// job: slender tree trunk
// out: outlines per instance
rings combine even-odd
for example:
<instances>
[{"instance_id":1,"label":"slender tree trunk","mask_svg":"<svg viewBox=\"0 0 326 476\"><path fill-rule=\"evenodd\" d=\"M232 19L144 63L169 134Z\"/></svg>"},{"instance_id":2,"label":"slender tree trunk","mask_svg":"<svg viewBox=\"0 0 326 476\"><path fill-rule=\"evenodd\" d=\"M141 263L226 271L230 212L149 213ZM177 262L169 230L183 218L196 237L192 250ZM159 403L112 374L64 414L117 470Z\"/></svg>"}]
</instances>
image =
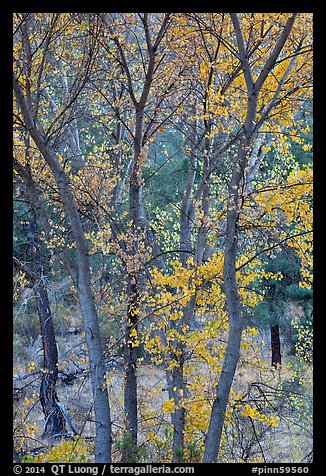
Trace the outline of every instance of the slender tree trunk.
<instances>
[{"instance_id":1,"label":"slender tree trunk","mask_svg":"<svg viewBox=\"0 0 326 476\"><path fill-rule=\"evenodd\" d=\"M135 462L136 456L135 451L137 446L138 432L138 399L137 376L137 368L138 348L135 344L135 339L132 330L137 331L137 315L139 304L139 291L135 277L128 276L128 294L130 299L127 314L127 328L124 353L125 361L124 403L126 422L126 431L124 439L125 444L122 456L121 461L126 463Z\"/></svg>"},{"instance_id":2,"label":"slender tree trunk","mask_svg":"<svg viewBox=\"0 0 326 476\"><path fill-rule=\"evenodd\" d=\"M76 242L78 266L78 274L77 293L80 307L84 322L90 367L94 403L95 423L95 456L96 462L103 463L111 462L111 424L110 409L107 388L105 379L106 369L104 363L103 352L101 340L98 315L95 304L92 289L88 247L82 227L79 215L68 183L64 175L60 171L60 174L54 173L67 215L70 220L71 228Z\"/></svg>"},{"instance_id":3,"label":"slender tree trunk","mask_svg":"<svg viewBox=\"0 0 326 476\"><path fill-rule=\"evenodd\" d=\"M203 261L204 254L207 244L207 220L209 216L209 196L210 188L209 184L208 179L204 186L202 196L201 210L203 214L202 218L202 222L198 230L197 241L196 246L195 257L195 261L197 265L201 265Z\"/></svg>"},{"instance_id":4,"label":"slender tree trunk","mask_svg":"<svg viewBox=\"0 0 326 476\"><path fill-rule=\"evenodd\" d=\"M282 365L281 356L281 349L280 336L279 325L277 324L273 324L275 325L270 325L271 345L271 363L272 367L278 368Z\"/></svg>"},{"instance_id":5,"label":"slender tree trunk","mask_svg":"<svg viewBox=\"0 0 326 476\"><path fill-rule=\"evenodd\" d=\"M192 193L196 175L197 162L196 149L196 144L197 124L195 121L191 146L191 150L189 160L189 166L188 175L183 192L180 210L180 250L189 251L191 248L191 230L192 200L191 195ZM187 261L188 253L180 252L180 261L184 267Z\"/></svg>"},{"instance_id":6,"label":"slender tree trunk","mask_svg":"<svg viewBox=\"0 0 326 476\"><path fill-rule=\"evenodd\" d=\"M28 275L30 279L36 302L42 338L43 352L44 361L43 366L43 373L40 388L40 400L45 418L45 423L44 436L51 436L63 434L66 428L65 423L65 418L58 403L59 402L56 391L56 385L58 374L58 354L54 328L47 289L44 280L44 254L42 253L41 244L38 234L38 228L34 209L30 218L29 235L30 258L32 265L32 269L28 269L24 264L14 257L14 263Z\"/></svg>"},{"instance_id":7,"label":"slender tree trunk","mask_svg":"<svg viewBox=\"0 0 326 476\"><path fill-rule=\"evenodd\" d=\"M58 399L56 390L56 386L58 374L58 353L53 321L47 290L45 284L42 269L38 272L34 271L37 275L37 280L33 286L33 290L37 306L42 338L44 362L44 374L43 372L40 388L40 400L46 421L45 425L44 436L48 436L59 435L65 432L65 420L57 404ZM33 254L34 259L39 260L39 255L40 251L37 246Z\"/></svg>"},{"instance_id":8,"label":"slender tree trunk","mask_svg":"<svg viewBox=\"0 0 326 476\"><path fill-rule=\"evenodd\" d=\"M84 322L86 333L86 342L88 350L94 403L95 423L95 461L99 463L104 463L111 462L111 424L110 409L107 388L105 379L106 369L104 363L98 316L91 287L88 258L85 263L80 263L78 277L78 296L80 307Z\"/></svg>"},{"instance_id":9,"label":"slender tree trunk","mask_svg":"<svg viewBox=\"0 0 326 476\"><path fill-rule=\"evenodd\" d=\"M173 463L179 463L184 461L184 440L186 413L184 408L180 407L180 395L185 395L187 390L185 385L184 372L185 349L183 344L179 343L177 346L177 354L171 356L178 361L178 366L174 367L171 374L171 382L170 399L173 396L176 409L172 416L173 430ZM183 194L180 213L180 250L189 250L191 246L191 224L194 213L191 197L196 173L196 128L195 126L193 137L189 171ZM196 193L196 198L201 200L202 222L198 230L196 246L195 247L195 261L198 266L202 263L205 249L207 244L207 225L206 221L209 215L210 169L209 159L210 149L210 141L206 138L205 143L206 151L204 165L201 180ZM194 320L195 300L195 296L192 296L184 308L183 317L180 323L178 320L171 325L182 335L182 328L185 324L189 329L195 328L196 324ZM180 253L180 261L186 267L187 257L186 253ZM209 125L206 125L208 133Z\"/></svg>"},{"instance_id":10,"label":"slender tree trunk","mask_svg":"<svg viewBox=\"0 0 326 476\"><path fill-rule=\"evenodd\" d=\"M14 445L13 448L13 462L16 463L21 463L19 456L15 447Z\"/></svg>"},{"instance_id":11,"label":"slender tree trunk","mask_svg":"<svg viewBox=\"0 0 326 476\"><path fill-rule=\"evenodd\" d=\"M182 396L185 392L184 371L184 360L183 353L184 349L182 348L182 353L178 360L178 366L174 367L172 371L173 393L174 397L175 409L174 413L172 414L173 430L173 442L172 446L173 454L172 463L180 463L184 461L184 445L185 423L185 409L180 405Z\"/></svg>"},{"instance_id":12,"label":"slender tree trunk","mask_svg":"<svg viewBox=\"0 0 326 476\"><path fill-rule=\"evenodd\" d=\"M44 359L44 371L41 382L40 391L40 400L46 420L44 436L62 435L65 431L65 420L57 404L58 399L56 389L56 385L58 374L58 356L54 330L52 317L46 288L43 282L43 278L41 276L38 283L34 285L33 289L37 305L41 328Z\"/></svg>"},{"instance_id":13,"label":"slender tree trunk","mask_svg":"<svg viewBox=\"0 0 326 476\"><path fill-rule=\"evenodd\" d=\"M131 462L135 455L138 437L138 419L137 382L137 348L134 344L134 339L133 332L138 332L138 321L140 294L140 284L143 280L141 275L142 271L136 273L131 270L127 270L127 290L129 303L128 304L125 345L125 372L124 403L126 423L125 440L125 449L122 455L122 463ZM140 161L142 134L143 114L143 110L139 105L136 109L136 119L134 145L134 164L129 185L129 216L132 223L132 228L135 239L132 251L135 260L140 259L137 257L138 249L138 238L142 227L141 218L142 203L141 178L141 165Z\"/></svg>"},{"instance_id":14,"label":"slender tree trunk","mask_svg":"<svg viewBox=\"0 0 326 476\"><path fill-rule=\"evenodd\" d=\"M233 380L239 358L242 330L242 324L240 320L229 324L228 343L225 354L221 373L218 385L216 391L216 395L214 400L211 414L209 427L207 435L203 460L204 463L215 463L217 459L219 451L222 432L223 430L226 409Z\"/></svg>"},{"instance_id":15,"label":"slender tree trunk","mask_svg":"<svg viewBox=\"0 0 326 476\"><path fill-rule=\"evenodd\" d=\"M146 228L146 218L143 211L142 194L142 170L144 159L142 148L144 144L143 120L145 107L149 96L154 74L157 47L165 34L169 22L170 14L166 14L155 39L151 37L148 13L144 13L142 19L144 29L148 55L148 61L142 89L139 100L136 97L131 73L124 54L123 48L109 23L103 19L117 47L120 58L120 63L126 74L128 91L133 104L135 113L134 148L133 166L129 183L129 218L132 223L132 229L135 239L132 254L136 261L139 257L138 242ZM137 270L126 270L128 290L129 294L128 299L127 328L125 346L125 359L126 369L125 394L126 436L130 437L131 442L129 455L132 454L137 445L137 423L138 419L137 396L137 350L132 344L134 339L131 331L138 329L138 316L140 309L140 297L145 281L144 271L141 265ZM124 463L127 455L122 455Z\"/></svg>"},{"instance_id":16,"label":"slender tree trunk","mask_svg":"<svg viewBox=\"0 0 326 476\"><path fill-rule=\"evenodd\" d=\"M201 181L197 189L196 198L201 198L201 212L202 214L201 223L198 230L196 247L195 254L195 261L197 265L201 265L203 260L205 250L207 246L207 231L208 225L207 221L209 218L210 192L210 178L212 170L212 166L210 157L211 155L211 140L206 137L205 140L205 144L204 161ZM205 125L205 135L210 133L211 127L209 120Z\"/></svg>"},{"instance_id":17,"label":"slender tree trunk","mask_svg":"<svg viewBox=\"0 0 326 476\"><path fill-rule=\"evenodd\" d=\"M273 66L289 35L295 19L296 13L289 17L279 38L271 52L268 59L254 82L250 65L239 20L236 13L230 13L233 24L237 42L240 62L244 75L247 91L247 108L243 134L239 147L236 161L233 166L232 176L229 186L225 253L224 260L224 289L226 297L229 325L228 345L225 353L221 375L216 391L205 447L203 462L216 462L219 451L221 437L229 395L239 356L243 323L241 305L236 276L236 261L238 246L238 223L242 205L242 198L241 185L244 185L244 175L247 162L247 155L252 145L252 138L257 134L259 127L257 123L257 108L259 92ZM279 90L275 94L276 99Z\"/></svg>"},{"instance_id":18,"label":"slender tree trunk","mask_svg":"<svg viewBox=\"0 0 326 476\"><path fill-rule=\"evenodd\" d=\"M167 370L167 378L169 398L174 400L176 409L172 415L173 434L172 451L173 451L172 462L177 463L183 462L184 458L185 409L180 406L180 395L185 393L184 370L184 350L182 345L178 343L177 347L178 353L171 352L170 358L178 361L178 365L171 370ZM196 166L197 160L195 155L194 138L190 159L188 175L183 193L180 211L180 261L185 267L187 260L188 254L182 251L190 252L191 244L191 233L190 228L191 224L191 220L190 216L192 203L191 202L191 193L193 188L196 172ZM171 326L177 330L177 332L181 332L181 328L185 319L183 318L181 323L176 321L171 322ZM194 128L194 137L197 131ZM193 314L190 311L187 315Z\"/></svg>"},{"instance_id":19,"label":"slender tree trunk","mask_svg":"<svg viewBox=\"0 0 326 476\"><path fill-rule=\"evenodd\" d=\"M269 323L271 342L271 365L274 369L280 367L282 363L281 352L280 332L279 325L279 321L275 311L275 297L276 289L274 284L269 284L266 289L265 298L269 305L269 313L270 325Z\"/></svg>"},{"instance_id":20,"label":"slender tree trunk","mask_svg":"<svg viewBox=\"0 0 326 476\"><path fill-rule=\"evenodd\" d=\"M243 139L243 143L239 147L238 156L234 164L232 176L229 186L229 194L227 206L227 219L226 238L224 258L223 274L229 325L228 341L219 382L216 389L216 395L213 404L205 447L203 462L216 462L218 455L228 400L239 357L243 324L243 320L240 296L239 295L236 274L236 262L238 247L238 224L240 208L240 185L243 178L244 165L246 158L246 145L249 141Z\"/></svg>"}]
</instances>

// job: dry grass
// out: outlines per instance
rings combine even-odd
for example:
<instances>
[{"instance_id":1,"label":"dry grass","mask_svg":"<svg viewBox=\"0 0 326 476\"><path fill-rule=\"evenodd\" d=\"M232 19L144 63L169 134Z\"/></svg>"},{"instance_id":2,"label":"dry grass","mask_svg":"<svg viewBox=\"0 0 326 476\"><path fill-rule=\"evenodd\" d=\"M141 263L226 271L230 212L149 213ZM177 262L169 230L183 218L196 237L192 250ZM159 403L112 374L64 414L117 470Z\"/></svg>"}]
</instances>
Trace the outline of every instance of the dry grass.
<instances>
[{"instance_id":1,"label":"dry grass","mask_svg":"<svg viewBox=\"0 0 326 476\"><path fill-rule=\"evenodd\" d=\"M67 374L75 373L75 379L68 385L61 380L58 381L57 391L60 402L64 405L76 429L83 437L92 438L94 434L91 385L89 375L87 361L81 335L69 335L58 337L60 360L59 369ZM54 441L42 440L42 432L44 423L42 411L37 399L40 376L37 372L27 373L26 367L33 359L37 365L42 365L41 341L37 340L28 347L27 355L16 360L14 387L22 389L19 400L14 402L14 413L16 413L16 435L26 434L26 430L22 430L24 425L34 422L34 429L31 433L33 440L20 438L18 446L31 448L41 445L51 446ZM312 444L311 425L308 414L305 420L297 421L293 409L286 412L283 407L283 415L278 426L261 434L252 451L253 458L260 458L264 454L263 461L276 462L300 462L310 453ZM162 414L161 409L164 402L168 397L166 389L165 372L156 366L141 363L138 370L139 385L140 443L147 445L145 428L163 428L163 423L168 424L171 416ZM253 361L247 359L246 352L242 352L233 387L236 393L240 392L246 394L253 382L259 382L272 388L280 388L283 382L289 382L293 376L293 370L288 366L289 360L285 356L282 370L272 371L269 366L270 358L268 346L261 346L258 357L263 359L265 366L253 365ZM108 388L112 414L114 442L118 442L122 438L123 418L123 386L124 376L122 367L108 371ZM235 458L241 458L240 444L235 437L229 449L222 450L222 460L231 461ZM307 395L311 394L311 370L307 367L303 378L306 383L305 390ZM249 421L247 421L241 445L246 438L250 444L251 433ZM144 416L149 410L158 413L155 418L145 420ZM119 459L119 452L115 447L114 458ZM31 399L29 403L24 402L25 397ZM20 427L22 418L26 419ZM248 435L244 434L248 429Z\"/></svg>"}]
</instances>

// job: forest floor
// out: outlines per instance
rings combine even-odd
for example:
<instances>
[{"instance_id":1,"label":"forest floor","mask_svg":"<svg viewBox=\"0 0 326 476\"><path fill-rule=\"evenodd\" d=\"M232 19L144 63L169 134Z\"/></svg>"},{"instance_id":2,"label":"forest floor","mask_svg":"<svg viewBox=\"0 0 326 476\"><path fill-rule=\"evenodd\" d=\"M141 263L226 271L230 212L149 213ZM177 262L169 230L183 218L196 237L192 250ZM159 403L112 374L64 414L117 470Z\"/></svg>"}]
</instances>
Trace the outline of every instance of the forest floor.
<instances>
[{"instance_id":1,"label":"forest floor","mask_svg":"<svg viewBox=\"0 0 326 476\"><path fill-rule=\"evenodd\" d=\"M309 462L310 454L312 450L312 428L310 410L305 402L311 400L312 390L308 375L305 381L303 398L294 399L297 391L285 393L277 400L281 402L280 421L276 427L267 427L254 420L242 417L240 413L231 426L227 426L225 430L226 445L221 455L221 461L230 461L248 462L260 459L263 462ZM44 419L38 397L42 363L42 347L40 337L33 342L26 345L23 353L15 358L14 367L14 432L19 450L36 454L57 445L58 441L43 438ZM93 429L91 386L85 349L82 335L71 332L57 338L60 359L57 389L59 399L66 409L75 429L86 440L92 441ZM144 362L139 365L138 371L139 387L140 439L145 445L147 436L145 428L148 422L148 411L155 411L161 414L160 426L162 436L170 422L170 415L160 413L163 404L168 398L164 371L156 366ZM287 364L292 358L285 355L283 367L276 371L270 369L264 372L254 368L244 360L240 360L233 386L236 393L248 394L249 389L253 390L253 384L258 382L265 393L264 398L268 400L271 389L294 385L293 372ZM108 385L114 436L113 457L119 462L119 442L122 434L123 408L123 365L117 357L108 364ZM261 353L267 369L270 357L267 347ZM160 462L160 456L150 456ZM252 394L253 401L258 397Z\"/></svg>"}]
</instances>

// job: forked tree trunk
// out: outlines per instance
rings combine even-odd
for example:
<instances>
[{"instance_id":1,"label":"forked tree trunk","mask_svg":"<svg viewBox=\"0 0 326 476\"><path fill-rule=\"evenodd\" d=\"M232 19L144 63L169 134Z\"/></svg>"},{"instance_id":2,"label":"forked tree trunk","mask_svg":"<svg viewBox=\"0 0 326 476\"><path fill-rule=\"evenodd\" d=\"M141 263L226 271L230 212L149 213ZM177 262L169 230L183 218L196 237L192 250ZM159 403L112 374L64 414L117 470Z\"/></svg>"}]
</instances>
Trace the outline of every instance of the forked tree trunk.
<instances>
[{"instance_id":1,"label":"forked tree trunk","mask_svg":"<svg viewBox=\"0 0 326 476\"><path fill-rule=\"evenodd\" d=\"M223 362L222 370L217 388L212 410L206 441L203 462L217 462L227 405L232 384L235 373L240 351L242 330L244 325L236 273L237 273L236 262L238 250L238 226L243 200L241 186L244 182L244 176L247 163L247 155L252 147L252 140L257 133L263 119L257 125L257 109L259 93L269 73L273 67L289 35L297 14L293 14L288 19L279 38L278 39L258 77L254 82L242 31L238 17L236 13L230 13L237 41L239 56L245 80L247 91L247 100L246 117L237 156L233 166L232 176L229 185L229 192L227 206L227 216L226 237L223 274L229 325L228 342ZM275 102L280 91L277 90L274 97Z\"/></svg>"},{"instance_id":2,"label":"forked tree trunk","mask_svg":"<svg viewBox=\"0 0 326 476\"><path fill-rule=\"evenodd\" d=\"M238 225L239 211L237 206L239 198L239 187L242 177L242 168L237 165L243 163L245 156L244 148L240 147L237 161L234 166L233 173L230 183L230 191L228 200L227 223L227 231L225 247L223 274L229 325L228 338L228 343L224 357L222 369L217 388L212 410L205 447L203 462L216 462L218 455L228 400L239 357L243 324L241 302L239 294L236 273L236 263L238 247Z\"/></svg>"},{"instance_id":3,"label":"forked tree trunk","mask_svg":"<svg viewBox=\"0 0 326 476\"><path fill-rule=\"evenodd\" d=\"M137 447L138 431L137 368L137 361L138 353L137 348L134 344L134 337L132 331L137 333L138 329L138 321L140 294L140 283L143 282L142 271L135 272L127 269L127 282L128 304L126 330L124 349L125 369L124 402L125 422L124 447L121 458L121 462L125 463L130 462L134 462L135 452ZM139 106L136 109L136 117L134 147L134 163L129 184L129 216L132 223L132 229L135 240L132 252L135 260L139 259L138 254L138 239L141 225L142 196L141 173L141 165L140 161L142 134L144 108Z\"/></svg>"}]
</instances>

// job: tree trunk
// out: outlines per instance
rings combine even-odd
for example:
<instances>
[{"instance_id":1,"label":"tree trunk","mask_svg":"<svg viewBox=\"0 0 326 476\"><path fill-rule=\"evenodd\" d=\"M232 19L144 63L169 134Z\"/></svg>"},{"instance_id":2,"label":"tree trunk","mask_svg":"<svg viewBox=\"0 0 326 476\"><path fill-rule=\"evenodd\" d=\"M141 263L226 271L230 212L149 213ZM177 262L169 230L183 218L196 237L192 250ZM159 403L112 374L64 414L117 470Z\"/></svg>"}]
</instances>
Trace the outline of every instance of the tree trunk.
<instances>
[{"instance_id":1,"label":"tree trunk","mask_svg":"<svg viewBox=\"0 0 326 476\"><path fill-rule=\"evenodd\" d=\"M243 320L241 304L238 288L236 273L236 262L238 247L238 230L240 190L240 186L243 176L244 164L246 156L246 149L243 144L240 144L237 158L234 164L232 176L229 187L229 194L227 208L227 215L226 238L224 259L223 274L229 325L228 342L225 354L221 373L214 400L205 447L203 462L216 462L218 455L228 400L239 357L243 324Z\"/></svg>"},{"instance_id":2,"label":"tree trunk","mask_svg":"<svg viewBox=\"0 0 326 476\"><path fill-rule=\"evenodd\" d=\"M129 187L129 218L132 223L133 235L136 239L133 247L132 254L136 262L138 253L138 240L146 228L146 218L143 211L142 194L142 169L145 157L142 156L144 143L143 123L145 107L149 96L154 74L155 64L155 57L158 46L164 35L168 25L170 14L165 14L163 22L155 40L148 33L149 29L148 14L144 13L142 20L145 32L148 55L148 62L142 89L139 100L136 99L132 77L121 45L117 37L113 34L111 26L106 23L118 49L122 66L127 76L127 89L134 106L135 118L135 124L133 146L134 150L133 167L130 178ZM137 396L137 347L132 345L133 337L130 333L132 329L138 331L138 317L140 302L140 297L145 281L144 271L141 266L136 270L126 270L129 294L128 299L127 327L125 349L126 379L125 383L124 400L126 419L126 436L131 439L130 457L137 444L137 425L138 419ZM127 456L123 455L124 463Z\"/></svg>"},{"instance_id":3,"label":"tree trunk","mask_svg":"<svg viewBox=\"0 0 326 476\"><path fill-rule=\"evenodd\" d=\"M138 424L137 377L137 348L134 344L134 338L131 330L138 331L138 320L140 293L140 283L143 283L142 270L136 273L132 270L126 269L127 279L128 306L127 317L125 345L124 344L125 370L124 403L126 422L126 428L124 437L125 445L121 461L125 463L131 462L135 455L135 451L137 446ZM136 117L134 147L134 163L129 185L129 215L132 225L133 234L135 238L139 238L140 227L143 228L141 221L142 199L141 170L141 146L142 138L143 108L137 106L136 111ZM132 253L136 261L138 250L138 239L135 240Z\"/></svg>"},{"instance_id":4,"label":"tree trunk","mask_svg":"<svg viewBox=\"0 0 326 476\"><path fill-rule=\"evenodd\" d=\"M224 358L223 365L218 385L216 391L216 395L213 404L205 446L205 450L203 459L203 463L215 463L217 459L219 451L222 432L224 424L226 410L230 391L238 362L241 342L242 328L241 321L230 323L228 338L228 342Z\"/></svg>"},{"instance_id":5,"label":"tree trunk","mask_svg":"<svg viewBox=\"0 0 326 476\"><path fill-rule=\"evenodd\" d=\"M185 422L185 409L182 407L180 407L180 403L181 397L185 392L183 352L184 349L182 347L182 354L178 357L179 362L178 366L174 367L172 372L173 395L175 406L175 410L172 415L173 431L173 441L172 446L173 454L172 463L182 463L184 460L184 444ZM173 357L177 359L177 356Z\"/></svg>"},{"instance_id":6,"label":"tree trunk","mask_svg":"<svg viewBox=\"0 0 326 476\"><path fill-rule=\"evenodd\" d=\"M134 328L137 333L137 313L139 305L139 291L135 277L128 277L129 281L128 286L128 294L130 300L127 313L126 337L124 349L125 365L124 403L126 422L126 430L124 438L124 445L121 460L122 463L135 462L136 457L135 452L137 446L138 424L138 411L137 368L138 348L135 344L135 338L131 332Z\"/></svg>"},{"instance_id":7,"label":"tree trunk","mask_svg":"<svg viewBox=\"0 0 326 476\"><path fill-rule=\"evenodd\" d=\"M46 246L42 244L39 238L39 226L47 234L51 233L51 228L46 211L43 205L34 182L29 165L29 157L30 145L28 136L25 141L26 147L26 165L24 166L14 160L14 166L26 186L26 191L29 202L32 204L32 216L30 220L30 238L31 260L34 269L29 273L33 283L33 289L36 301L40 323L43 347L44 365L45 374L43 375L40 390L40 399L46 419L45 430L44 434L51 436L65 432L65 422L67 422L75 434L78 434L73 427L68 415L62 412L62 406L59 407L55 388L57 379L58 369L58 355L53 320L46 286L43 275L49 271L49 255Z\"/></svg>"},{"instance_id":8,"label":"tree trunk","mask_svg":"<svg viewBox=\"0 0 326 476\"><path fill-rule=\"evenodd\" d=\"M86 341L90 365L90 372L91 376L95 418L95 461L99 463L106 463L111 462L111 447L112 443L111 436L111 424L110 409L107 388L105 379L106 369L104 362L101 340L98 316L91 287L88 258L85 257L85 263L81 262L79 265L78 282L78 296L81 312L83 317L86 334Z\"/></svg>"},{"instance_id":9,"label":"tree trunk","mask_svg":"<svg viewBox=\"0 0 326 476\"><path fill-rule=\"evenodd\" d=\"M35 277L33 289L37 307L40 324L42 339L44 362L44 374L43 372L40 388L40 400L45 418L45 427L43 436L51 436L63 434L66 429L64 416L57 404L58 399L56 389L56 385L58 374L58 353L53 321L47 289L44 280L45 257L46 255L45 250L42 250L42 244L39 238L38 225L35 211L32 207L29 229L30 233L29 240L29 247L31 251L31 258L33 270Z\"/></svg>"},{"instance_id":10,"label":"tree trunk","mask_svg":"<svg viewBox=\"0 0 326 476\"><path fill-rule=\"evenodd\" d=\"M288 19L280 36L255 82L254 83L252 73L239 20L236 13L230 13L234 28L237 41L239 56L247 89L247 104L243 135L240 143L229 186L229 193L227 207L227 221L225 250L223 274L229 323L229 332L227 349L224 358L222 370L215 397L206 441L203 462L216 462L219 451L221 437L229 395L239 356L243 323L243 319L236 275L236 262L238 247L238 223L242 205L242 196L241 187L243 183L248 153L252 144L252 140L257 133L260 124L257 124L257 107L259 93L264 83L287 39L293 25L296 14L292 14Z\"/></svg>"},{"instance_id":11,"label":"tree trunk","mask_svg":"<svg viewBox=\"0 0 326 476\"><path fill-rule=\"evenodd\" d=\"M14 445L13 448L13 462L16 463L21 463L19 456L15 447Z\"/></svg>"},{"instance_id":12,"label":"tree trunk","mask_svg":"<svg viewBox=\"0 0 326 476\"><path fill-rule=\"evenodd\" d=\"M237 286L235 262L236 262L237 242L237 211L230 207L230 202L233 204L232 195L228 205L228 224L227 222L228 234L226 242L224 265L224 287L226 298L229 322L228 342L225 354L221 373L215 395L205 447L203 462L216 462L218 455L228 400L239 357L243 324L242 320L241 304Z\"/></svg>"},{"instance_id":13,"label":"tree trunk","mask_svg":"<svg viewBox=\"0 0 326 476\"><path fill-rule=\"evenodd\" d=\"M57 404L58 398L57 399L56 385L58 374L58 356L56 343L53 324L46 288L40 277L39 284L35 285L33 289L37 305L41 328L44 359L44 371L41 382L40 391L40 400L46 420L43 436L51 436L63 434L65 431L65 420Z\"/></svg>"},{"instance_id":14,"label":"tree trunk","mask_svg":"<svg viewBox=\"0 0 326 476\"><path fill-rule=\"evenodd\" d=\"M269 305L269 322L271 342L271 365L273 368L277 368L281 366L281 351L280 334L279 323L276 311L275 312L276 292L276 288L275 284L271 283L267 287L265 294L265 298Z\"/></svg>"},{"instance_id":15,"label":"tree trunk","mask_svg":"<svg viewBox=\"0 0 326 476\"><path fill-rule=\"evenodd\" d=\"M197 124L195 121L191 144L191 150L189 160L189 168L187 178L183 192L180 210L180 250L189 252L191 248L191 218L193 206L191 196L195 181L197 166L196 144ZM180 261L184 267L186 265L188 254L182 251L180 254Z\"/></svg>"},{"instance_id":16,"label":"tree trunk","mask_svg":"<svg viewBox=\"0 0 326 476\"><path fill-rule=\"evenodd\" d=\"M271 365L276 368L280 367L282 363L281 360L281 349L280 338L279 325L277 324L273 324L275 325L270 325L271 341L271 350L272 354L271 359Z\"/></svg>"}]
</instances>

